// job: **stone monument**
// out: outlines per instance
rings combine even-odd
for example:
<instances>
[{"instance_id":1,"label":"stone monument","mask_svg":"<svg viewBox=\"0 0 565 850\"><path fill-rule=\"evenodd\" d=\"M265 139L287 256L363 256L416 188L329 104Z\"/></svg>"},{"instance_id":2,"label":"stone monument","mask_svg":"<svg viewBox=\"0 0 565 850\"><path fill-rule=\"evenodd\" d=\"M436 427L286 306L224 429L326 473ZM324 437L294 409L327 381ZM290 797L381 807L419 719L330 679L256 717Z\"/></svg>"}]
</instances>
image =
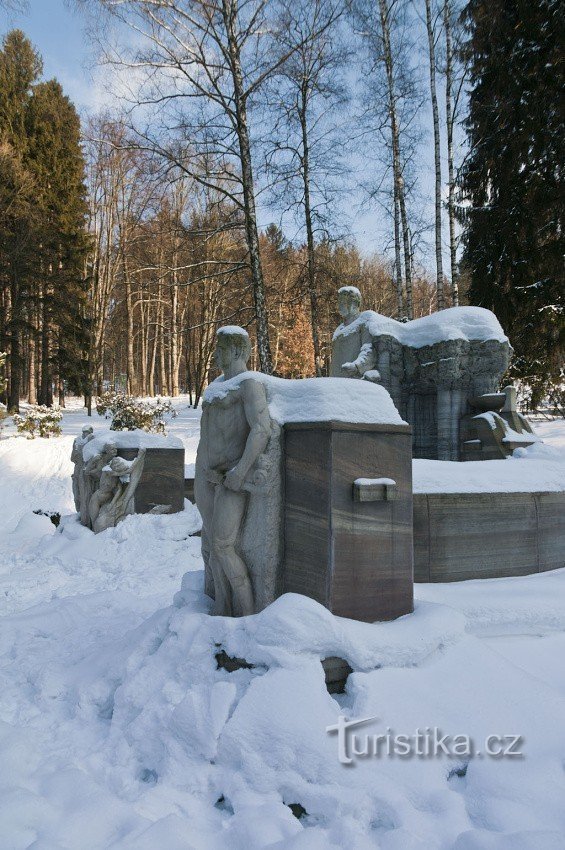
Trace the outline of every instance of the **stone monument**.
<instances>
[{"instance_id":1,"label":"stone monument","mask_svg":"<svg viewBox=\"0 0 565 850\"><path fill-rule=\"evenodd\" d=\"M249 488L255 486L256 478L260 473L259 461L269 442L271 425L264 385L247 371L247 362L252 352L248 334L239 327L225 326L218 331L215 358L226 382L247 372L246 377L225 397L208 401L205 396L202 407L201 434L196 460L195 499L203 520L202 543L204 561L212 576L215 601L215 613L225 615L248 615L254 612L255 606L249 568L241 556L236 545L241 533L248 500Z\"/></svg>"},{"instance_id":2,"label":"stone monument","mask_svg":"<svg viewBox=\"0 0 565 850\"><path fill-rule=\"evenodd\" d=\"M134 513L174 513L184 509L184 447L179 439L140 431L124 432L105 430L94 434L92 428L84 428L81 437L75 438L71 458L74 462L73 483L73 495L80 522L97 533L117 524L128 515Z\"/></svg>"},{"instance_id":3,"label":"stone monument","mask_svg":"<svg viewBox=\"0 0 565 850\"><path fill-rule=\"evenodd\" d=\"M375 384L338 378L285 380L245 370L251 347L246 332L236 326L219 330L216 360L224 374L210 384L204 395L201 434L196 463L195 496L203 519L202 548L206 574L206 592L215 599L215 613L237 615L260 611L284 592L298 592L312 597L338 615L369 621L392 618L412 611L412 527L411 430L401 419L385 389Z\"/></svg>"},{"instance_id":4,"label":"stone monument","mask_svg":"<svg viewBox=\"0 0 565 850\"><path fill-rule=\"evenodd\" d=\"M462 421L476 412L474 400L497 394L501 380L508 367L512 348L493 312L477 307L461 307L449 308L403 324L372 311L359 312L360 300L352 295L352 306L343 322L333 334L331 374L346 374L354 363L343 362L358 351L362 363L371 364L364 376L378 374L381 384L387 389L402 417L412 425L414 437L413 457L447 460L486 459L492 456L503 457L511 453L511 441L498 443L498 449L488 440L489 434L479 423L489 447L482 453L483 441ZM340 289L338 296L339 312L344 317L344 297ZM501 420L502 438L510 436L507 425ZM348 376L360 377L356 370Z\"/></svg>"},{"instance_id":5,"label":"stone monument","mask_svg":"<svg viewBox=\"0 0 565 850\"><path fill-rule=\"evenodd\" d=\"M346 286L338 289L338 309L343 321L334 335L330 371L330 376L337 377L363 378L377 382L381 378L376 368L376 357L369 325L371 312L361 313L361 293L356 287ZM352 329L344 332L348 328Z\"/></svg>"}]
</instances>

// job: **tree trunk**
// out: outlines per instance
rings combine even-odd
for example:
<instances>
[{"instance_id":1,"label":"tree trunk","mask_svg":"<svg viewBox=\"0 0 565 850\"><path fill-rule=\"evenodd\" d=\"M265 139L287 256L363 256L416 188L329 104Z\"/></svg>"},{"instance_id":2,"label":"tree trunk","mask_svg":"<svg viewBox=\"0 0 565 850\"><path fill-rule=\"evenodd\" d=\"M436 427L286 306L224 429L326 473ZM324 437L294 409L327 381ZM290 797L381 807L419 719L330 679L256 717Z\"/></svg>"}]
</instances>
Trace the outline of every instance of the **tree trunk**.
<instances>
[{"instance_id":1,"label":"tree trunk","mask_svg":"<svg viewBox=\"0 0 565 850\"><path fill-rule=\"evenodd\" d=\"M436 282L438 310L445 309L442 253L441 210L441 188L442 184L441 173L440 133L436 81L436 68L434 30L431 11L431 0L425 0L426 10L426 23L428 40L429 58L430 91L431 97L434 135L435 185L435 240L436 262Z\"/></svg>"},{"instance_id":2,"label":"tree trunk","mask_svg":"<svg viewBox=\"0 0 565 850\"><path fill-rule=\"evenodd\" d=\"M234 91L234 107L236 116L244 205L245 231L250 264L260 367L262 371L268 374L272 373L272 360L269 341L268 318L265 296L265 288L261 261L256 212L250 142L248 128L246 102L241 64L237 20L238 11L237 0L222 0L223 17L228 40L228 48Z\"/></svg>"},{"instance_id":3,"label":"tree trunk","mask_svg":"<svg viewBox=\"0 0 565 850\"><path fill-rule=\"evenodd\" d=\"M134 346L134 309L132 288L125 251L125 244L122 244L122 254L125 294L126 318L126 379L127 393L134 396L137 392L137 383L135 373Z\"/></svg>"},{"instance_id":4,"label":"tree trunk","mask_svg":"<svg viewBox=\"0 0 565 850\"><path fill-rule=\"evenodd\" d=\"M15 413L19 412L21 373L20 328L20 299L17 275L14 269L11 277L10 292L11 309L9 367L10 367L10 380L8 394L8 401L7 408L9 413Z\"/></svg>"},{"instance_id":5,"label":"tree trunk","mask_svg":"<svg viewBox=\"0 0 565 850\"><path fill-rule=\"evenodd\" d=\"M452 306L459 306L458 271L456 249L455 220L455 181L453 143L454 116L453 101L453 52L451 32L451 7L450 0L445 0L444 7L444 23L446 43L446 124L447 146L448 176L448 210L450 258Z\"/></svg>"},{"instance_id":6,"label":"tree trunk","mask_svg":"<svg viewBox=\"0 0 565 850\"><path fill-rule=\"evenodd\" d=\"M40 386L39 403L52 408L53 402L53 388L51 346L50 289L50 285L46 277L43 286L42 308L41 323L41 377Z\"/></svg>"},{"instance_id":7,"label":"tree trunk","mask_svg":"<svg viewBox=\"0 0 565 850\"><path fill-rule=\"evenodd\" d=\"M301 90L301 102L299 110L299 115L302 137L302 172L304 197L303 201L307 238L307 267L308 291L310 306L311 326L316 376L322 377L322 361L319 334L320 320L318 306L318 299L316 279L316 264L314 235L311 208L310 187L309 156L309 145L307 121L307 83L303 82Z\"/></svg>"},{"instance_id":8,"label":"tree trunk","mask_svg":"<svg viewBox=\"0 0 565 850\"><path fill-rule=\"evenodd\" d=\"M29 343L29 359L28 390L28 402L31 406L37 404L37 393L36 374L37 370L36 363L36 342L35 329L32 329L30 334Z\"/></svg>"},{"instance_id":9,"label":"tree trunk","mask_svg":"<svg viewBox=\"0 0 565 850\"><path fill-rule=\"evenodd\" d=\"M402 298L398 293L398 272L400 264L400 238L398 220L398 212L402 229L402 234L406 288L406 312L409 319L413 319L413 309L410 238L405 199L405 192L400 151L400 137L396 103L394 76L394 65L390 38L389 11L387 0L379 0L380 19L383 39L383 53L387 82L388 111L391 129L391 139L394 193L398 206L395 202L395 259L397 275L397 299L400 306Z\"/></svg>"}]
</instances>

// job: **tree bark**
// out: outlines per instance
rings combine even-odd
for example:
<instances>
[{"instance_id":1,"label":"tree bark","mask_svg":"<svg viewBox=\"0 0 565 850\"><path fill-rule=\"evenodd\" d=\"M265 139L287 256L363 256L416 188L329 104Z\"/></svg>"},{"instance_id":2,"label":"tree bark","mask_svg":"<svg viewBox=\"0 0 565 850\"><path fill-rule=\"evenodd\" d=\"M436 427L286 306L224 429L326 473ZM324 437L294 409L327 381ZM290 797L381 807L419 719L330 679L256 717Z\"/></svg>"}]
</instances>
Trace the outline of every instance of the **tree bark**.
<instances>
[{"instance_id":1,"label":"tree bark","mask_svg":"<svg viewBox=\"0 0 565 850\"><path fill-rule=\"evenodd\" d=\"M455 226L455 181L453 139L454 120L453 97L453 52L451 26L451 5L450 0L445 0L444 7L444 22L446 45L446 124L447 146L448 176L448 212L452 303L454 307L459 305L458 271Z\"/></svg>"},{"instance_id":2,"label":"tree bark","mask_svg":"<svg viewBox=\"0 0 565 850\"><path fill-rule=\"evenodd\" d=\"M302 137L302 170L304 199L303 203L307 237L307 268L308 290L310 309L312 338L316 376L322 377L322 364L321 349L318 330L320 323L316 277L316 268L315 245L311 207L309 157L309 147L307 117L308 102L307 81L302 83L299 115Z\"/></svg>"},{"instance_id":3,"label":"tree bark","mask_svg":"<svg viewBox=\"0 0 565 850\"><path fill-rule=\"evenodd\" d=\"M245 232L250 265L260 367L262 371L268 374L272 373L272 359L269 340L268 320L257 224L251 152L247 116L247 109L240 55L237 21L238 11L237 0L222 0L223 18L228 40L228 51L230 59L230 69L233 82L234 105L236 116L244 205Z\"/></svg>"},{"instance_id":4,"label":"tree bark","mask_svg":"<svg viewBox=\"0 0 565 850\"><path fill-rule=\"evenodd\" d=\"M397 275L397 298L400 307L402 297L398 293L398 271L400 263L400 229L398 221L398 214L401 222L404 260L404 267L406 290L406 312L409 319L413 319L413 309L410 237L405 199L405 193L400 150L400 134L396 103L394 75L394 64L390 36L389 8L386 0L379 0L380 18L383 42L383 53L387 82L388 111L391 130L391 138L394 196L397 202L394 213L395 219L395 259Z\"/></svg>"},{"instance_id":5,"label":"tree bark","mask_svg":"<svg viewBox=\"0 0 565 850\"><path fill-rule=\"evenodd\" d=\"M436 67L434 29L432 20L431 5L431 0L425 0L426 12L426 23L428 40L429 60L430 91L432 107L434 138L435 184L435 241L436 263L436 284L438 309L441 310L445 308L442 251L441 214L441 188L442 184L439 116L436 81Z\"/></svg>"}]
</instances>

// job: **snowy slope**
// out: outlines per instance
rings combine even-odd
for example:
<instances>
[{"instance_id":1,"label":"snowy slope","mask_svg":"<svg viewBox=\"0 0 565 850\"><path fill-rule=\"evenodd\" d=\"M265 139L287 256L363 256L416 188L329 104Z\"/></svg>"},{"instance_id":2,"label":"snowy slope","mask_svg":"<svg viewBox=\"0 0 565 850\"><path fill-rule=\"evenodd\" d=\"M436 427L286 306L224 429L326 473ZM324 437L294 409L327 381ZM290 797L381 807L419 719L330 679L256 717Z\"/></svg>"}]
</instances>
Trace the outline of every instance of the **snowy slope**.
<instances>
[{"instance_id":1,"label":"snowy slope","mask_svg":"<svg viewBox=\"0 0 565 850\"><path fill-rule=\"evenodd\" d=\"M196 510L169 517L130 517L119 527L95 536L68 517L59 531L32 509L71 511L69 446L85 420L79 410L64 415L64 437L48 441L0 440L0 760L0 847L4 850L162 850L317 850L383 848L390 850L561 850L565 845L565 675L565 570L530 577L417 587L416 613L389 624L358 624L336 618L311 600L288 594L258 616L237 620L209 617L203 587ZM336 736L325 731L341 715L369 719L366 732L411 734L418 728L439 727L443 733L470 735L479 749L489 734L521 734L523 759L362 757L351 768L339 763ZM345 657L353 668L345 695L328 695L319 659L330 655ZM192 451L199 420L180 400L181 414L171 429ZM221 648L256 665L233 673L217 668L214 655ZM288 807L299 802L308 814L298 820ZM559 422L544 431L565 431Z\"/></svg>"}]
</instances>

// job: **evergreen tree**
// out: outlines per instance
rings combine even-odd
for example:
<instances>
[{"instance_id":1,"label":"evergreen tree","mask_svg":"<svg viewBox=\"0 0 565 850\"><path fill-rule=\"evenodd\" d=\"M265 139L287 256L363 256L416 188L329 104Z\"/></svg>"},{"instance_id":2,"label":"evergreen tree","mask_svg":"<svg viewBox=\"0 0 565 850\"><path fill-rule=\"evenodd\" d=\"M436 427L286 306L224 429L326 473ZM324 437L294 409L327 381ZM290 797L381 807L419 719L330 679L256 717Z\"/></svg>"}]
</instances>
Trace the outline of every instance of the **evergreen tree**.
<instances>
[{"instance_id":1,"label":"evergreen tree","mask_svg":"<svg viewBox=\"0 0 565 850\"><path fill-rule=\"evenodd\" d=\"M558 382L564 342L563 231L564 220L563 169L564 158L563 67L560 51L563 39L563 8L559 0L470 0L464 12L468 38L465 49L471 84L467 129L470 152L462 173L461 216L464 226L465 249L464 260L470 276L469 302L494 310L506 331L516 351L511 373L532 386L534 406L551 385Z\"/></svg>"},{"instance_id":2,"label":"evergreen tree","mask_svg":"<svg viewBox=\"0 0 565 850\"><path fill-rule=\"evenodd\" d=\"M32 94L32 87L41 72L41 60L37 53L21 31L15 29L4 38L0 52L0 326L0 344L8 346L10 383L8 398L8 408L13 411L18 410L21 387L22 363L22 339L27 319L26 312L35 259L33 234L36 211L33 195L33 181L25 163L27 148L27 121Z\"/></svg>"},{"instance_id":3,"label":"evergreen tree","mask_svg":"<svg viewBox=\"0 0 565 850\"><path fill-rule=\"evenodd\" d=\"M80 122L75 109L57 81L52 80L35 86L30 109L29 132L29 166L34 175L41 221L38 233L39 237L41 328L41 379L38 396L40 404L53 404L52 389L54 382L59 386L59 401L63 402L62 383L68 381L76 392L84 389L85 351L86 344L84 323L86 288L84 271L88 244L85 226L87 210L84 176L84 160L80 142Z\"/></svg>"},{"instance_id":4,"label":"evergreen tree","mask_svg":"<svg viewBox=\"0 0 565 850\"><path fill-rule=\"evenodd\" d=\"M85 316L86 194L84 183L84 161L80 143L80 124L76 111L56 81L38 82L42 67L40 57L21 31L14 30L5 37L0 52L0 349L8 348L8 407L17 410L26 379L30 402L35 400L36 386L39 382L38 401L51 406L53 400L53 383L62 389L66 380L74 390L82 390L84 384Z\"/></svg>"}]
</instances>

